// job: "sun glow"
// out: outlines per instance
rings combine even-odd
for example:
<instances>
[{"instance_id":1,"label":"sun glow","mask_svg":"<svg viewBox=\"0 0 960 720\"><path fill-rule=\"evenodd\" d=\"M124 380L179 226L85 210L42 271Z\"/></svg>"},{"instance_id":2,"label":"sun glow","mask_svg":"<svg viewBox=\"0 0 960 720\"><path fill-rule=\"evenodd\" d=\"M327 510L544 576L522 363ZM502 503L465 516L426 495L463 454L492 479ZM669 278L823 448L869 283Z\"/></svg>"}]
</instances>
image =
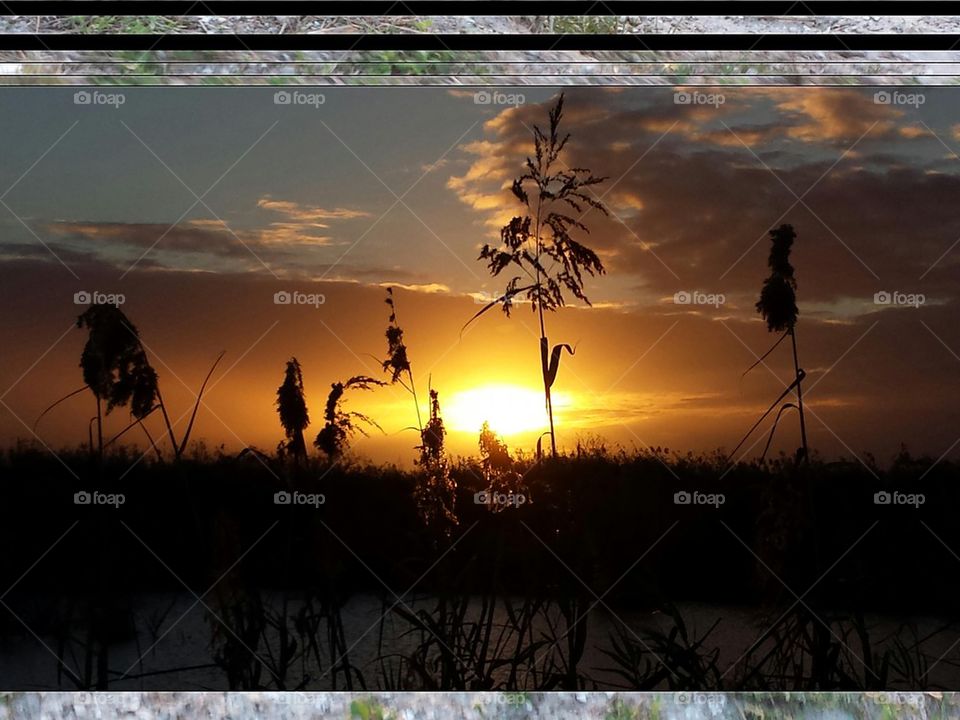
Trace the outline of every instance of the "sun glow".
<instances>
[{"instance_id":1,"label":"sun glow","mask_svg":"<svg viewBox=\"0 0 960 720\"><path fill-rule=\"evenodd\" d=\"M450 430L478 434L485 420L496 433L506 436L540 430L546 431L549 427L542 390L519 386L498 384L477 387L455 393L443 408L444 419ZM569 396L559 393L553 393L555 423L560 410L571 405Z\"/></svg>"}]
</instances>

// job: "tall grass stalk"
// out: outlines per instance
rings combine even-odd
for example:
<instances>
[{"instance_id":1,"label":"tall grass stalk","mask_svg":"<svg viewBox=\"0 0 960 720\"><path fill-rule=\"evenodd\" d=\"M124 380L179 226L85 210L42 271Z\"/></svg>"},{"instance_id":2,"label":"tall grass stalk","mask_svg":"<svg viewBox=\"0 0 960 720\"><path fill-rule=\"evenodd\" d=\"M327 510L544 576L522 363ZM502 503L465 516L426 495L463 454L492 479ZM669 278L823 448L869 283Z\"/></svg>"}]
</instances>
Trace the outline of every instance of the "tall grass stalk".
<instances>
[{"instance_id":1,"label":"tall grass stalk","mask_svg":"<svg viewBox=\"0 0 960 720\"><path fill-rule=\"evenodd\" d=\"M526 159L526 170L512 182L511 192L524 208L524 215L514 217L501 230L500 242L497 246L484 245L478 259L486 261L491 275L496 277L508 267L520 272L509 281L503 295L487 305L471 318L471 322L497 304L501 304L505 314L509 316L515 297L521 296L531 303L532 310L537 313L540 333L539 348L545 400L545 408L549 423L552 456L556 458L557 450L551 391L559 368L561 352L565 349L572 355L575 350L568 344L555 345L551 353L545 322L545 311L555 311L565 304L565 292L590 305L584 290L584 275L602 275L605 271L599 255L572 237L574 231L590 234L582 219L594 208L605 215L609 212L591 188L607 179L594 176L589 168L570 168L559 159L571 135L560 134L564 97L562 93L549 113L549 130L545 132L533 125L534 156ZM567 214L572 209L578 217Z\"/></svg>"},{"instance_id":2,"label":"tall grass stalk","mask_svg":"<svg viewBox=\"0 0 960 720\"><path fill-rule=\"evenodd\" d=\"M390 382L399 384L412 395L414 401L417 421L417 429L422 434L424 430L414 377L406 346L403 340L404 331L399 324L396 305L393 294L393 288L389 286L386 290L387 295L385 302L390 308L387 327L385 334L388 344L388 356L382 363L383 370L390 373L391 377Z\"/></svg>"},{"instance_id":3,"label":"tall grass stalk","mask_svg":"<svg viewBox=\"0 0 960 720\"><path fill-rule=\"evenodd\" d=\"M769 331L789 334L791 339L794 369L794 373L801 433L801 448L797 455L798 461L808 459L808 450L801 384L803 377L799 363L795 329L799 312L796 303L796 291L797 285L790 257L792 246L796 238L796 233L792 225L785 224L770 231L771 241L771 248L768 260L770 274L764 282L756 308L767 323Z\"/></svg>"}]
</instances>

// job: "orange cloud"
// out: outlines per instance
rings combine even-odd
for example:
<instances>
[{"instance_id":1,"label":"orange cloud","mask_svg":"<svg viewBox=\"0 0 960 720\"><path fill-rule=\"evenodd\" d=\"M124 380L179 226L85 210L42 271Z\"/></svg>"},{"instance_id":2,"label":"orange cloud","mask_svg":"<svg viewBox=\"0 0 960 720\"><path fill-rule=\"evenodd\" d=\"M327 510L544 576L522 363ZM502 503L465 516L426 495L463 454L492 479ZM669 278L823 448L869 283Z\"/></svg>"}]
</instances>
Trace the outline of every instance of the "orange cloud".
<instances>
[{"instance_id":1,"label":"orange cloud","mask_svg":"<svg viewBox=\"0 0 960 720\"><path fill-rule=\"evenodd\" d=\"M315 206L304 205L290 201L275 200L268 195L260 198L257 203L258 207L282 214L293 220L318 223L323 221L352 219L371 216L368 212L345 208L326 209ZM327 227L327 225L316 225L316 227Z\"/></svg>"},{"instance_id":2,"label":"orange cloud","mask_svg":"<svg viewBox=\"0 0 960 720\"><path fill-rule=\"evenodd\" d=\"M208 219L197 219L184 223L185 227L196 228L213 232L224 232L241 240L248 245L276 245L299 244L327 245L332 244L333 238L327 235L321 235L315 234L315 230L330 227L326 224L314 222L274 222L263 228L249 229L234 229L222 220Z\"/></svg>"},{"instance_id":3,"label":"orange cloud","mask_svg":"<svg viewBox=\"0 0 960 720\"><path fill-rule=\"evenodd\" d=\"M777 89L764 93L775 100L777 109L795 122L788 124L785 132L788 137L809 141L836 141L853 142L868 132L877 136L886 135L896 130L897 120L904 115L904 111L890 105L875 103L873 95L857 90L810 91Z\"/></svg>"},{"instance_id":4,"label":"orange cloud","mask_svg":"<svg viewBox=\"0 0 960 720\"><path fill-rule=\"evenodd\" d=\"M442 158L432 163L424 164L420 166L421 171L425 174L429 173L442 168L448 164L448 160L446 158Z\"/></svg>"},{"instance_id":5,"label":"orange cloud","mask_svg":"<svg viewBox=\"0 0 960 720\"><path fill-rule=\"evenodd\" d=\"M399 283L383 282L378 284L381 287L389 287L403 289L409 291L430 294L450 293L450 287L441 283L407 284Z\"/></svg>"},{"instance_id":6,"label":"orange cloud","mask_svg":"<svg viewBox=\"0 0 960 720\"><path fill-rule=\"evenodd\" d=\"M926 137L931 135L930 131L924 127L913 125L901 127L899 131L900 135L909 139L913 139L921 137Z\"/></svg>"}]
</instances>

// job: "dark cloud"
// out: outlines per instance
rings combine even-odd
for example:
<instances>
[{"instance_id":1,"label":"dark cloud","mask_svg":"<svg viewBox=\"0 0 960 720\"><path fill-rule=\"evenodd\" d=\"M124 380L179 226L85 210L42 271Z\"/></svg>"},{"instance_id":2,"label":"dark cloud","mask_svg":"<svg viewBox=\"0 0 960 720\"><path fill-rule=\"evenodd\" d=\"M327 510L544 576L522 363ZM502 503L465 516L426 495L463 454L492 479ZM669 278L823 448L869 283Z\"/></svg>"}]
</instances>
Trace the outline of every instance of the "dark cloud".
<instances>
[{"instance_id":1,"label":"dark cloud","mask_svg":"<svg viewBox=\"0 0 960 720\"><path fill-rule=\"evenodd\" d=\"M871 92L855 89L807 89L725 90L726 102L716 107L672 104L669 95L654 103L629 107L623 94L597 108L597 96L581 90L568 94L565 130L573 134L564 161L570 166L587 166L610 179L596 190L613 212L608 220L592 211L583 218L591 228L590 243L602 254L611 276L634 277L635 303L651 303L685 288L723 292L746 312L766 271L767 231L776 224L792 222L799 234L793 257L801 284L800 301L817 305L822 317L828 304L853 308L850 299L869 300L880 289L922 292L943 302L956 296L955 277L959 253L943 258L934 271L927 271L960 236L960 219L951 202L960 190L960 177L928 131L916 132L917 118L901 107L875 103ZM530 148L529 127L544 120L545 105L511 108L487 123L488 139L467 144L462 150L474 160L464 174L452 177L447 186L495 227L518 209L507 187ZM911 159L910 148L924 151ZM602 295L605 281L594 284Z\"/></svg>"}]
</instances>

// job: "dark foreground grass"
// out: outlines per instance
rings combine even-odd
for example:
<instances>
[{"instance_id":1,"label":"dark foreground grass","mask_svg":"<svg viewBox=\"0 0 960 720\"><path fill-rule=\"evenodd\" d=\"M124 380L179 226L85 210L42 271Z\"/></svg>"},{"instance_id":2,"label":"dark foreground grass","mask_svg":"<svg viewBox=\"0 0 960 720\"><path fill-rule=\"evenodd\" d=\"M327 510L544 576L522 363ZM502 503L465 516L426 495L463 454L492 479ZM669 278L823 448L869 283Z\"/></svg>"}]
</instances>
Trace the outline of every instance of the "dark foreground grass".
<instances>
[{"instance_id":1,"label":"dark foreground grass","mask_svg":"<svg viewBox=\"0 0 960 720\"><path fill-rule=\"evenodd\" d=\"M927 688L933 683L925 639L906 622L894 638L872 636L867 613L942 617L946 633L960 586L960 573L946 571L960 542L954 516L959 485L956 464L901 454L887 468L855 461L726 465L722 457L610 453L599 447L539 463L521 457L497 468L470 458L452 464L457 522L453 529L426 524L415 494L418 472L346 462L331 466L311 460L297 468L251 451L238 456L200 452L177 463L161 463L121 448L100 467L83 451L60 453L59 460L43 449L23 444L2 456L1 578L14 588L6 599L39 635L58 638L57 648L88 659L60 672L64 687L115 687L138 673L111 666L110 647L131 633L129 611L139 593L214 589L205 599L212 613L209 652L195 663L221 669L226 687L540 690L610 687L641 689L838 689ZM748 606L771 615L770 629L729 674L716 653L714 628L689 625L677 603ZM383 601L376 660L353 664L355 632L342 617L352 598L372 595ZM599 638L589 618L597 610L620 617L657 609L665 621L655 631L617 622ZM590 646L602 647L603 666L582 664ZM87 492L113 504L75 504L75 494ZM3 618L0 633L23 634L15 619ZM276 504L277 493L289 493L290 504ZM419 604L403 593L414 586ZM164 675L138 679L162 684Z\"/></svg>"}]
</instances>

